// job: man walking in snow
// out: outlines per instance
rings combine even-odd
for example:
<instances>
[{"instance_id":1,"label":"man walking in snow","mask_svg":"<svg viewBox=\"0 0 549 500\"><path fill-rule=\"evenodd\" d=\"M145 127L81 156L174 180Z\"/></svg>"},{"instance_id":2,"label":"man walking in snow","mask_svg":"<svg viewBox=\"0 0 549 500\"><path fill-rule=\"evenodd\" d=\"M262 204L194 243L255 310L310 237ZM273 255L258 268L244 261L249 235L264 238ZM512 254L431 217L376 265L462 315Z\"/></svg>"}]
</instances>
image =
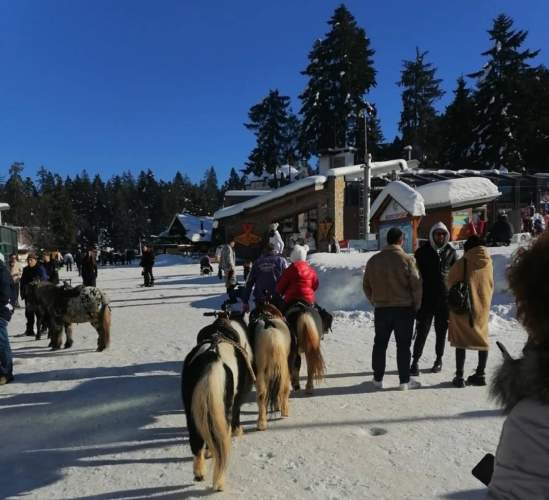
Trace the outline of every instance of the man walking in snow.
<instances>
[{"instance_id":1,"label":"man walking in snow","mask_svg":"<svg viewBox=\"0 0 549 500\"><path fill-rule=\"evenodd\" d=\"M367 262L363 280L363 289L368 299L375 307L374 319L375 333L372 361L374 376L373 385L379 389L383 388L383 378L385 373L386 359L386 352L390 337L394 330L397 347L397 363L400 381L400 390L414 389L420 386L419 382L410 379L410 362L411 356L410 349L412 338L415 315L421 304L422 292L421 280L413 257L406 254L403 249L404 235L399 228L393 227L387 233L387 246Z\"/></svg>"},{"instance_id":2,"label":"man walking in snow","mask_svg":"<svg viewBox=\"0 0 549 500\"><path fill-rule=\"evenodd\" d=\"M441 371L449 317L447 279L449 270L456 260L456 251L449 243L450 236L447 228L442 222L438 222L431 229L429 235L429 242L420 247L415 253L416 262L422 281L423 290L422 295L422 303L416 319L416 337L413 350L413 358L410 372L412 376L419 376L419 363L431 325L434 318L434 323L436 338L436 344L435 349L436 359L431 370L433 374Z\"/></svg>"},{"instance_id":3,"label":"man walking in snow","mask_svg":"<svg viewBox=\"0 0 549 500\"><path fill-rule=\"evenodd\" d=\"M235 253L234 248L236 243L234 238L230 238L228 243L223 246L221 250L220 259L220 266L225 276L225 284L228 293L236 286L236 268Z\"/></svg>"}]
</instances>

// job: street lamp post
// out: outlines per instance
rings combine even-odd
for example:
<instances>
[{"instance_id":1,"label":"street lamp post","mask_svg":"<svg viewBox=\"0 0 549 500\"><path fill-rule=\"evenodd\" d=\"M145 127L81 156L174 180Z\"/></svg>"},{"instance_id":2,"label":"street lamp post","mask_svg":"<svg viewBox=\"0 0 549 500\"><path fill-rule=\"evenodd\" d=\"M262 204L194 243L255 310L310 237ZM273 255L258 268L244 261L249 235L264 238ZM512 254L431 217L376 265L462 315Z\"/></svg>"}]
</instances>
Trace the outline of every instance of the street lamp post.
<instances>
[{"instance_id":1,"label":"street lamp post","mask_svg":"<svg viewBox=\"0 0 549 500\"><path fill-rule=\"evenodd\" d=\"M363 201L364 223L364 239L368 242L370 231L370 199L371 179L370 156L368 152L367 129L368 131L368 114L373 111L372 106L366 101L364 101L364 145L364 168Z\"/></svg>"}]
</instances>

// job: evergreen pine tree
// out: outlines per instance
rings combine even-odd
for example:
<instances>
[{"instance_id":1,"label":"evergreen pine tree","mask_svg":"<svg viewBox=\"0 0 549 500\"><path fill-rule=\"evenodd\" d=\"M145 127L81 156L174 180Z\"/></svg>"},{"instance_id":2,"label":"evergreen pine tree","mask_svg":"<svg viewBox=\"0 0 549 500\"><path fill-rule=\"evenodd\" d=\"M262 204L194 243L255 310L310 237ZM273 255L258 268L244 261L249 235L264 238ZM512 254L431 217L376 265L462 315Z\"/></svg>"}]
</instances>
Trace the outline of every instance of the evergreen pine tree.
<instances>
[{"instance_id":1,"label":"evergreen pine tree","mask_svg":"<svg viewBox=\"0 0 549 500\"><path fill-rule=\"evenodd\" d=\"M249 112L249 122L244 125L249 130L253 131L256 137L256 145L248 158L246 173L254 173L259 176L264 170L271 174L275 172L277 167L289 161L289 156L294 156L296 152L297 131L299 127L297 118L290 111L290 98L286 96L281 96L278 90L271 90L268 95L259 103L253 106Z\"/></svg>"},{"instance_id":2,"label":"evergreen pine tree","mask_svg":"<svg viewBox=\"0 0 549 500\"><path fill-rule=\"evenodd\" d=\"M512 30L513 20L502 13L494 20L492 28L488 32L493 43L492 47L481 55L490 57L482 70L468 75L477 79L477 91L475 99L475 110L476 122L474 130L475 138L470 153L477 166L485 168L504 168L516 170L525 164L518 138L519 126L521 119L520 99L521 81L529 68L528 61L536 56L539 51L521 50L522 45L526 38L528 32Z\"/></svg>"},{"instance_id":3,"label":"evergreen pine tree","mask_svg":"<svg viewBox=\"0 0 549 500\"><path fill-rule=\"evenodd\" d=\"M238 190L244 188L244 183L242 178L238 174L235 169L236 168L231 168L228 179L223 185L221 190L223 194L224 193L229 190Z\"/></svg>"},{"instance_id":4,"label":"evergreen pine tree","mask_svg":"<svg viewBox=\"0 0 549 500\"><path fill-rule=\"evenodd\" d=\"M436 166L438 159L438 149L436 145L438 121L434 103L442 97L444 93L440 86L442 80L435 78L436 69L432 64L425 61L425 57L429 52L421 52L417 47L415 60L403 60L403 68L401 72L401 79L397 84L403 88L402 97L403 108L399 125L404 144L412 146L416 158L431 166Z\"/></svg>"},{"instance_id":5,"label":"evergreen pine tree","mask_svg":"<svg viewBox=\"0 0 549 500\"><path fill-rule=\"evenodd\" d=\"M5 201L10 205L10 209L5 215L5 221L17 226L27 226L30 222L29 214L32 212L34 186L30 187L22 178L22 174L24 167L24 163L20 162L14 162L9 169L9 177L3 189L3 196Z\"/></svg>"},{"instance_id":6,"label":"evergreen pine tree","mask_svg":"<svg viewBox=\"0 0 549 500\"><path fill-rule=\"evenodd\" d=\"M530 172L549 172L549 70L542 66L527 71L520 82L519 100L520 120L518 124L517 136L523 156L524 164Z\"/></svg>"},{"instance_id":7,"label":"evergreen pine tree","mask_svg":"<svg viewBox=\"0 0 549 500\"><path fill-rule=\"evenodd\" d=\"M331 28L324 39L315 42L309 56L309 64L302 73L310 78L301 96L302 106L300 112L303 118L302 123L301 147L303 151L315 155L329 148L338 148L348 146L356 146L360 136L361 116L364 106L363 100L367 92L376 85L376 72L373 67L372 57L375 52L370 47L370 41L366 36L364 29L358 26L354 17L344 5L339 5L328 23Z\"/></svg>"},{"instance_id":8,"label":"evergreen pine tree","mask_svg":"<svg viewBox=\"0 0 549 500\"><path fill-rule=\"evenodd\" d=\"M468 152L473 140L474 106L474 101L470 90L466 87L466 83L463 77L460 77L457 82L457 87L454 93L454 99L451 104L447 107L441 121L441 146L440 163L443 168L452 169L463 169L471 167Z\"/></svg>"}]
</instances>

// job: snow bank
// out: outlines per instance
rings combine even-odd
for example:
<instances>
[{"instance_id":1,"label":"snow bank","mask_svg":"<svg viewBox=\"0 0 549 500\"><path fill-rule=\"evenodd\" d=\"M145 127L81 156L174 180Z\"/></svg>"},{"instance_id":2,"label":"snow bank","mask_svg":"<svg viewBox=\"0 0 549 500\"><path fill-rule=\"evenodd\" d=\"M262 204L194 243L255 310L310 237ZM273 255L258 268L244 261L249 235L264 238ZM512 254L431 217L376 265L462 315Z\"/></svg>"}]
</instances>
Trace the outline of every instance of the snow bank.
<instances>
[{"instance_id":1,"label":"snow bank","mask_svg":"<svg viewBox=\"0 0 549 500\"><path fill-rule=\"evenodd\" d=\"M196 263L199 261L192 257L183 255L173 254L160 254L155 256L155 267L163 267L184 264L191 264Z\"/></svg>"},{"instance_id":2,"label":"snow bank","mask_svg":"<svg viewBox=\"0 0 549 500\"><path fill-rule=\"evenodd\" d=\"M362 289L362 281L364 269L367 262L376 252L368 252L364 253L342 253L338 254L318 253L311 255L309 261L318 274L320 285L316 295L317 302L327 309L335 311L371 311L372 307L367 300ZM508 284L506 276L506 271L511 261L513 253L517 250L518 244L507 247L488 248L492 257L494 269L494 288L493 311L509 320L514 310L513 305L514 299L508 292Z\"/></svg>"}]
</instances>

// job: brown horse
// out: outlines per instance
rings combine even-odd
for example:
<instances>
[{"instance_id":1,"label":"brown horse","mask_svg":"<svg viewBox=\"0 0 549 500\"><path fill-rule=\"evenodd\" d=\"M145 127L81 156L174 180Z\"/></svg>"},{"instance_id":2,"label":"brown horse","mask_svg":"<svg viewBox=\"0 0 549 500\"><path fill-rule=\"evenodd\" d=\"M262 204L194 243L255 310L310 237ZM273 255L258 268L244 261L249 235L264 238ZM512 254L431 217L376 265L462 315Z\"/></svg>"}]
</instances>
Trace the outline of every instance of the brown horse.
<instances>
[{"instance_id":1,"label":"brown horse","mask_svg":"<svg viewBox=\"0 0 549 500\"><path fill-rule=\"evenodd\" d=\"M323 323L320 315L316 308L305 303L297 302L287 308L285 315L296 346L290 364L292 383L294 390L300 390L299 374L301 363L301 353L305 354L307 365L307 373L306 394L312 394L314 386L313 381L318 381L323 379L326 370L324 361L320 347L321 333L323 330Z\"/></svg>"},{"instance_id":2,"label":"brown horse","mask_svg":"<svg viewBox=\"0 0 549 500\"><path fill-rule=\"evenodd\" d=\"M291 335L282 313L272 304L260 304L252 313L250 317L250 329L253 347L256 370L256 387L258 410L257 430L263 430L267 429L267 406L270 406L271 411L280 410L282 417L287 417L289 413L290 376L288 363L291 349Z\"/></svg>"}]
</instances>

